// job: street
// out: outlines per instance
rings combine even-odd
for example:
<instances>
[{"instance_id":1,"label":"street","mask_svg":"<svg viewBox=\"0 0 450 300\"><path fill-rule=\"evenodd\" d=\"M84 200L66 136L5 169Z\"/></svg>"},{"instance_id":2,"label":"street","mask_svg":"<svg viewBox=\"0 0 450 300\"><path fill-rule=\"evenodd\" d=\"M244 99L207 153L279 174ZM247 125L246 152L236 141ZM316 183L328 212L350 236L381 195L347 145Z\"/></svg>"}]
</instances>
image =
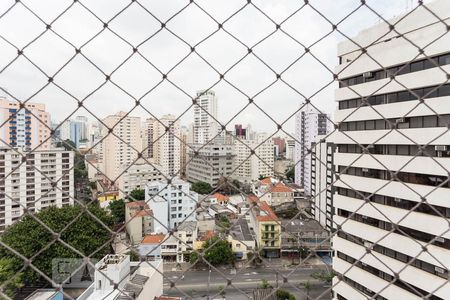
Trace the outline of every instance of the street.
<instances>
[{"instance_id":1,"label":"street","mask_svg":"<svg viewBox=\"0 0 450 300\"><path fill-rule=\"evenodd\" d=\"M225 298L236 299L248 299L252 298L253 289L257 288L264 278L274 288L279 287L290 292L295 296L297 300L307 299L306 292L304 285L308 280L310 284L309 295L309 299L330 299L329 286L326 286L322 281L314 279L310 275L325 268L319 266L296 269L294 270L279 270L278 281L276 271L266 268L241 270L235 275L229 270L219 270L222 274L216 271L212 270L210 276L208 276L208 270L188 271L183 277L181 272L163 272L167 277L164 281L164 294L169 296L188 297L199 299L217 299L222 297L219 293L220 289L225 287ZM287 282L283 284L283 277L287 277ZM174 282L176 286L171 288L171 282ZM227 286L228 280L231 280L231 285Z\"/></svg>"}]
</instances>

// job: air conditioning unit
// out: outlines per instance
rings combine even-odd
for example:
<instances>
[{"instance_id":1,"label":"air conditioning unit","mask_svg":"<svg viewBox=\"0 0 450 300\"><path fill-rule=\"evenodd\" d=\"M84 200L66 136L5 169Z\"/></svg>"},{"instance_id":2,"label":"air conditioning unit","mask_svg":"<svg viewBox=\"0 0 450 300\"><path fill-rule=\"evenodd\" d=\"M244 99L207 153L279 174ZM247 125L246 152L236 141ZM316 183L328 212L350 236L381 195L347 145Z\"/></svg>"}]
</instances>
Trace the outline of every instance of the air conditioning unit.
<instances>
[{"instance_id":1,"label":"air conditioning unit","mask_svg":"<svg viewBox=\"0 0 450 300\"><path fill-rule=\"evenodd\" d=\"M369 248L370 248L374 245L373 244L367 241L364 242L364 247Z\"/></svg>"},{"instance_id":2,"label":"air conditioning unit","mask_svg":"<svg viewBox=\"0 0 450 300\"><path fill-rule=\"evenodd\" d=\"M435 270L437 273L444 274L445 272L446 271L442 268L435 266Z\"/></svg>"},{"instance_id":3,"label":"air conditioning unit","mask_svg":"<svg viewBox=\"0 0 450 300\"><path fill-rule=\"evenodd\" d=\"M373 77L373 73L371 72L366 72L364 73L363 74L363 78L368 78Z\"/></svg>"},{"instance_id":4,"label":"air conditioning unit","mask_svg":"<svg viewBox=\"0 0 450 300\"><path fill-rule=\"evenodd\" d=\"M443 145L436 145L435 148L436 151L447 151L447 146Z\"/></svg>"},{"instance_id":5,"label":"air conditioning unit","mask_svg":"<svg viewBox=\"0 0 450 300\"><path fill-rule=\"evenodd\" d=\"M401 118L396 119L396 123L405 123L405 118L403 117Z\"/></svg>"},{"instance_id":6,"label":"air conditioning unit","mask_svg":"<svg viewBox=\"0 0 450 300\"><path fill-rule=\"evenodd\" d=\"M367 168L362 168L362 172L369 172L369 169Z\"/></svg>"},{"instance_id":7,"label":"air conditioning unit","mask_svg":"<svg viewBox=\"0 0 450 300\"><path fill-rule=\"evenodd\" d=\"M402 200L398 198L394 198L394 201L397 202L401 202Z\"/></svg>"},{"instance_id":8,"label":"air conditioning unit","mask_svg":"<svg viewBox=\"0 0 450 300\"><path fill-rule=\"evenodd\" d=\"M446 240L442 237L437 237L436 236L435 241L442 243L446 242L444 241Z\"/></svg>"}]
</instances>

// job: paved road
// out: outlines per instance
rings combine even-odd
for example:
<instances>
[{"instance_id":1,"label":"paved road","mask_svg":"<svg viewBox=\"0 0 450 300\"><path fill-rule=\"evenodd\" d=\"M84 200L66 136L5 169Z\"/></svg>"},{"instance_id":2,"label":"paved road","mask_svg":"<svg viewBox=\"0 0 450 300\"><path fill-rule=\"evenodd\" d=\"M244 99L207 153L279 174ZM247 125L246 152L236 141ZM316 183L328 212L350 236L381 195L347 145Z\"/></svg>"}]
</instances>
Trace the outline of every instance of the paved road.
<instances>
[{"instance_id":1,"label":"paved road","mask_svg":"<svg viewBox=\"0 0 450 300\"><path fill-rule=\"evenodd\" d=\"M235 275L231 274L230 270L221 270L222 274L215 271L211 272L209 280L210 283L208 288L208 271L189 271L183 278L180 272L167 272L163 273L169 278L164 281L164 292L166 295L186 297L186 294L194 298L206 298L209 289L210 298L221 298L218 294L219 288L227 286L228 279L232 284L225 289L226 297L234 300L247 299L251 297L251 293L265 278L271 286L277 287L277 276L275 271L268 269L247 269L239 272ZM312 278L310 275L317 271L326 268L321 266L314 266L316 267L303 268L295 270L285 270L279 271L278 280L278 286L290 291L296 295L297 300L306 299L306 295L303 285L308 280L312 286L310 294L311 299L315 299L321 294L325 292L325 296L319 299L330 299L329 293L326 292L328 288L321 282ZM287 283L283 283L283 277L287 277ZM176 288L172 287L170 282L174 282Z\"/></svg>"}]
</instances>

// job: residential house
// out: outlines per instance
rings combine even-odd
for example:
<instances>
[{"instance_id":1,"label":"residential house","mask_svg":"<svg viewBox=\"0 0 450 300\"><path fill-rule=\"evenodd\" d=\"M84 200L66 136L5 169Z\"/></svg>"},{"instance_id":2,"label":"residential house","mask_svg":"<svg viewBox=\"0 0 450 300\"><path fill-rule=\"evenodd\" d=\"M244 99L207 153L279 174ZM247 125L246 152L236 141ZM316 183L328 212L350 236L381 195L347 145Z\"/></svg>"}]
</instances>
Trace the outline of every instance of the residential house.
<instances>
[{"instance_id":1,"label":"residential house","mask_svg":"<svg viewBox=\"0 0 450 300\"><path fill-rule=\"evenodd\" d=\"M131 244L134 245L140 243L144 236L150 234L154 232L155 224L155 220L153 217L153 212L145 201L138 201L134 202L130 202L126 203L125 208L125 214L126 230L128 234Z\"/></svg>"}]
</instances>

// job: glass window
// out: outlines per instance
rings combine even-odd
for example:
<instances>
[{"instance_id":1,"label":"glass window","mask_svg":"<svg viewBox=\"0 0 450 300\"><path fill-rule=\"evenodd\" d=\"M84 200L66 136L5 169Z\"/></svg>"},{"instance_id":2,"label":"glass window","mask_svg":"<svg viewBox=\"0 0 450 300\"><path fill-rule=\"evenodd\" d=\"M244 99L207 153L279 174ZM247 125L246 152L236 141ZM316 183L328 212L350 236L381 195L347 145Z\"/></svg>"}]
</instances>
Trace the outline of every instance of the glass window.
<instances>
[{"instance_id":1,"label":"glass window","mask_svg":"<svg viewBox=\"0 0 450 300\"><path fill-rule=\"evenodd\" d=\"M432 98L437 97L437 91L436 87L431 87L427 88L424 88L424 97L427 98Z\"/></svg>"},{"instance_id":2,"label":"glass window","mask_svg":"<svg viewBox=\"0 0 450 300\"><path fill-rule=\"evenodd\" d=\"M387 129L386 128L385 120L381 119L383 120L377 120L375 121L375 125L377 130L383 129Z\"/></svg>"},{"instance_id":3,"label":"glass window","mask_svg":"<svg viewBox=\"0 0 450 300\"><path fill-rule=\"evenodd\" d=\"M393 103L397 102L397 93L389 93L391 94L387 94L387 103Z\"/></svg>"},{"instance_id":4,"label":"glass window","mask_svg":"<svg viewBox=\"0 0 450 300\"><path fill-rule=\"evenodd\" d=\"M423 127L436 127L437 125L437 117L435 116L426 116L424 117L423 118Z\"/></svg>"},{"instance_id":5,"label":"glass window","mask_svg":"<svg viewBox=\"0 0 450 300\"><path fill-rule=\"evenodd\" d=\"M404 92L399 92L398 95L398 101L400 102L407 101L413 98L408 91L402 91Z\"/></svg>"},{"instance_id":6,"label":"glass window","mask_svg":"<svg viewBox=\"0 0 450 300\"><path fill-rule=\"evenodd\" d=\"M348 100L348 108L353 108L357 107L357 102L354 98L354 100Z\"/></svg>"},{"instance_id":7,"label":"glass window","mask_svg":"<svg viewBox=\"0 0 450 300\"><path fill-rule=\"evenodd\" d=\"M339 109L346 109L348 106L348 102L346 101L342 101L340 102L339 103Z\"/></svg>"},{"instance_id":8,"label":"glass window","mask_svg":"<svg viewBox=\"0 0 450 300\"><path fill-rule=\"evenodd\" d=\"M410 118L410 128L422 128L423 126L422 117L414 117Z\"/></svg>"},{"instance_id":9,"label":"glass window","mask_svg":"<svg viewBox=\"0 0 450 300\"><path fill-rule=\"evenodd\" d=\"M398 145L397 148L397 154L400 155L409 155L409 146L407 145Z\"/></svg>"},{"instance_id":10,"label":"glass window","mask_svg":"<svg viewBox=\"0 0 450 300\"><path fill-rule=\"evenodd\" d=\"M443 55L439 57L439 65L445 65L450 64L450 54L445 54L447 55Z\"/></svg>"},{"instance_id":11,"label":"glass window","mask_svg":"<svg viewBox=\"0 0 450 300\"><path fill-rule=\"evenodd\" d=\"M357 130L365 130L365 122L363 121L358 121L357 124Z\"/></svg>"},{"instance_id":12,"label":"glass window","mask_svg":"<svg viewBox=\"0 0 450 300\"><path fill-rule=\"evenodd\" d=\"M348 123L344 122L343 122L339 124L340 130L343 131L347 131L348 129Z\"/></svg>"},{"instance_id":13,"label":"glass window","mask_svg":"<svg viewBox=\"0 0 450 300\"><path fill-rule=\"evenodd\" d=\"M348 122L348 130L351 131L355 131L356 129L356 122Z\"/></svg>"},{"instance_id":14,"label":"glass window","mask_svg":"<svg viewBox=\"0 0 450 300\"><path fill-rule=\"evenodd\" d=\"M436 67L438 64L438 60L435 58L429 58L431 59L426 59L424 60L424 64L423 68L426 69L428 69Z\"/></svg>"},{"instance_id":15,"label":"glass window","mask_svg":"<svg viewBox=\"0 0 450 300\"><path fill-rule=\"evenodd\" d=\"M387 74L388 78L390 76L394 76L398 70L398 67L391 67L393 68L388 68L387 70Z\"/></svg>"},{"instance_id":16,"label":"glass window","mask_svg":"<svg viewBox=\"0 0 450 300\"><path fill-rule=\"evenodd\" d=\"M388 149L387 147L388 153L390 155L396 155L397 153L396 149L396 145L388 145Z\"/></svg>"},{"instance_id":17,"label":"glass window","mask_svg":"<svg viewBox=\"0 0 450 300\"><path fill-rule=\"evenodd\" d=\"M399 68L397 75L400 75L405 74L411 72L410 68L410 64L407 64L407 65L400 67Z\"/></svg>"},{"instance_id":18,"label":"glass window","mask_svg":"<svg viewBox=\"0 0 450 300\"><path fill-rule=\"evenodd\" d=\"M448 96L450 96L450 85L448 84L441 86L438 91L439 97Z\"/></svg>"},{"instance_id":19,"label":"glass window","mask_svg":"<svg viewBox=\"0 0 450 300\"><path fill-rule=\"evenodd\" d=\"M381 79L386 78L386 74L385 70L379 70L381 71L377 71L374 76L375 80L377 80Z\"/></svg>"},{"instance_id":20,"label":"glass window","mask_svg":"<svg viewBox=\"0 0 450 300\"><path fill-rule=\"evenodd\" d=\"M414 99L412 100L416 100L416 99L421 97L425 94L423 94L423 89L413 89L412 92L412 96Z\"/></svg>"},{"instance_id":21,"label":"glass window","mask_svg":"<svg viewBox=\"0 0 450 300\"><path fill-rule=\"evenodd\" d=\"M423 70L423 60L422 60L420 61L419 61L411 63L411 72L414 72Z\"/></svg>"},{"instance_id":22,"label":"glass window","mask_svg":"<svg viewBox=\"0 0 450 300\"><path fill-rule=\"evenodd\" d=\"M375 128L375 120L368 120L367 122L366 120L365 129L368 130L374 130Z\"/></svg>"},{"instance_id":23,"label":"glass window","mask_svg":"<svg viewBox=\"0 0 450 300\"><path fill-rule=\"evenodd\" d=\"M446 126L450 125L450 115L440 115L439 118L438 123L440 128L441 127L448 127Z\"/></svg>"}]
</instances>

